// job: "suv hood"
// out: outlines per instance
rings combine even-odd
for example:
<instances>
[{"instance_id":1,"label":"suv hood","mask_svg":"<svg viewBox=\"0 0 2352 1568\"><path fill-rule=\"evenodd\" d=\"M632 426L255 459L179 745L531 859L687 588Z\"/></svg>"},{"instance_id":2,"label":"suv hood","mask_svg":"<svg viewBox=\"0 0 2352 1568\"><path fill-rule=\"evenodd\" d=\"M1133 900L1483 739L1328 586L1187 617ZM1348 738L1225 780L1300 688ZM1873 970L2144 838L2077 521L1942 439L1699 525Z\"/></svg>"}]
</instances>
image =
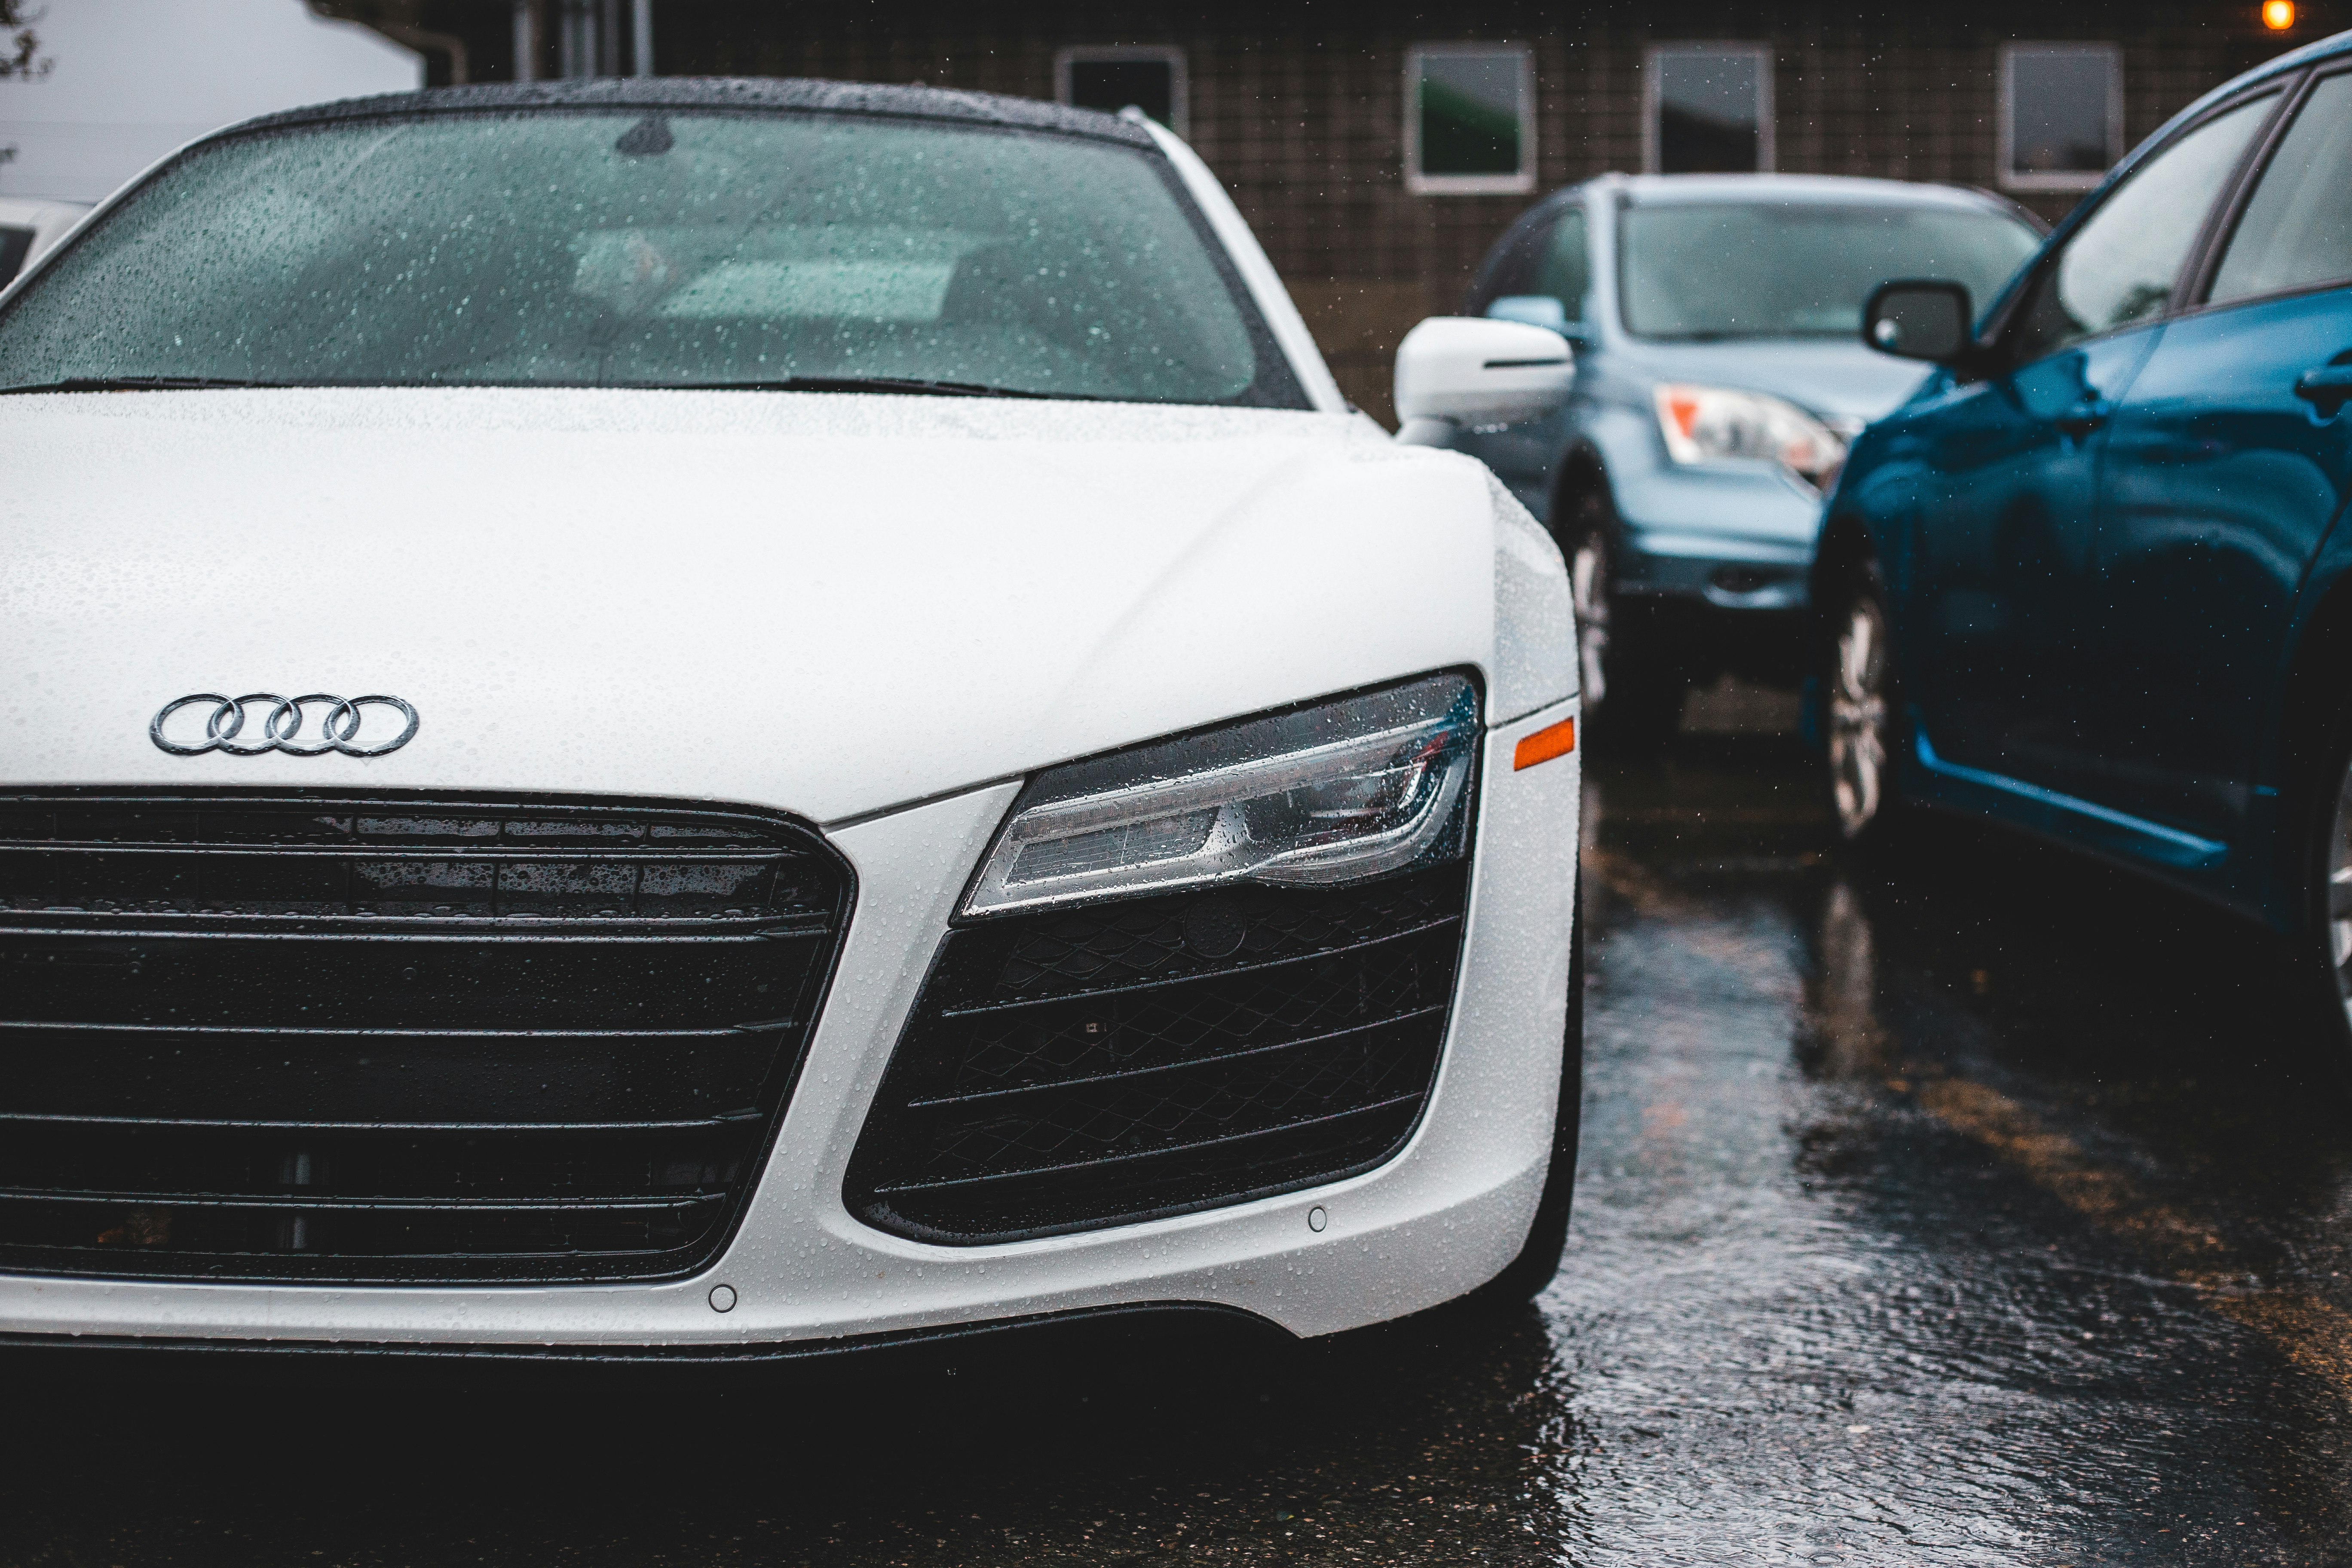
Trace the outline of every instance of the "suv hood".
<instances>
[{"instance_id":1,"label":"suv hood","mask_svg":"<svg viewBox=\"0 0 2352 1568\"><path fill-rule=\"evenodd\" d=\"M12 784L582 791L746 801L834 823L1168 731L1447 665L1486 664L1494 643L1496 509L1484 468L1451 455L1396 447L1365 419L1321 414L859 395L489 389L361 389L18 395L0 400L12 471L0 498L0 595L10 676L0 709L0 780ZM169 756L149 742L148 721L172 698L201 692L393 693L418 710L416 738L385 757Z\"/></svg>"},{"instance_id":2,"label":"suv hood","mask_svg":"<svg viewBox=\"0 0 2352 1568\"><path fill-rule=\"evenodd\" d=\"M1856 340L1784 339L1692 343L1638 342L1627 353L1651 380L1688 382L1769 393L1833 421L1874 422L1901 405L1931 371L1929 366L1877 353Z\"/></svg>"}]
</instances>

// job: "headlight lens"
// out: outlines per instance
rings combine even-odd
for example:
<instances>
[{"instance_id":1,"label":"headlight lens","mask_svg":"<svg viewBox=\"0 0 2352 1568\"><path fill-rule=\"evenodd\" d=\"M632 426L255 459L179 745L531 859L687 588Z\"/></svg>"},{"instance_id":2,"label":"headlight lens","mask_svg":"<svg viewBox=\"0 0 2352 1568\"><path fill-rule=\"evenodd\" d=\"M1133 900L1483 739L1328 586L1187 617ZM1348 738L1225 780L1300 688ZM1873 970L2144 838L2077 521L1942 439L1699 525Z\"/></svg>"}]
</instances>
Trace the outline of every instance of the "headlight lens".
<instances>
[{"instance_id":1,"label":"headlight lens","mask_svg":"<svg viewBox=\"0 0 2352 1568\"><path fill-rule=\"evenodd\" d=\"M1752 392L1685 384L1663 384L1655 389L1656 416L1671 458L1684 464L1738 458L1774 460L1814 488L1826 492L1846 456L1847 443L1822 423L1785 400Z\"/></svg>"},{"instance_id":2,"label":"headlight lens","mask_svg":"<svg viewBox=\"0 0 2352 1568\"><path fill-rule=\"evenodd\" d=\"M1467 784L1475 762L1480 721L1475 689L1460 676L1447 675L1207 731L1051 770L1031 780L991 847L962 912L976 915L1234 880L1297 885L1350 881L1465 851Z\"/></svg>"}]
</instances>

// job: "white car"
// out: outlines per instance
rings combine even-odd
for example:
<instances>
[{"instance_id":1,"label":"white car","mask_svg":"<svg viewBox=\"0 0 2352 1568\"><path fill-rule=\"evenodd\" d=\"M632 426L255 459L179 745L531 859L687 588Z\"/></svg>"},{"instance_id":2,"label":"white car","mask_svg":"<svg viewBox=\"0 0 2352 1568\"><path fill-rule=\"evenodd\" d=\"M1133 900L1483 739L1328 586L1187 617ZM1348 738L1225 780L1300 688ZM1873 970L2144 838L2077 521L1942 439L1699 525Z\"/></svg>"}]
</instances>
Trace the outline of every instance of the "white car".
<instances>
[{"instance_id":1,"label":"white car","mask_svg":"<svg viewBox=\"0 0 2352 1568\"><path fill-rule=\"evenodd\" d=\"M0 306L0 586L10 665L0 750L0 1337L20 1346L203 1345L599 1357L779 1357L1063 1317L1182 1308L1313 1337L1550 1279L1565 1235L1578 1110L1576 659L1566 574L1548 537L1475 460L1392 439L1345 404L1264 255L1202 163L1153 126L1018 100L894 87L659 80L426 91L282 114L205 138L109 203ZM1400 353L1408 432L1522 415L1562 395L1572 371L1559 336L1515 322L1438 321Z\"/></svg>"}]
</instances>

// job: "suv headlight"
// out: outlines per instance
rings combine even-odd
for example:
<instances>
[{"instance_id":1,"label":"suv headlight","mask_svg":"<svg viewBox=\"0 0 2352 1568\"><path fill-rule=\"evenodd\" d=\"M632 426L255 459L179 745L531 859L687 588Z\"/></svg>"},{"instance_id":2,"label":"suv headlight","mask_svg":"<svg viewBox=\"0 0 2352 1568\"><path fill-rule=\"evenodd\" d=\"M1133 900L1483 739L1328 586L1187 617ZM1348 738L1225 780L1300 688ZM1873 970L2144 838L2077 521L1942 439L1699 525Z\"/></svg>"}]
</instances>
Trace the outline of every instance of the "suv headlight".
<instances>
[{"instance_id":1,"label":"suv headlight","mask_svg":"<svg viewBox=\"0 0 2352 1568\"><path fill-rule=\"evenodd\" d=\"M1446 675L1223 726L1049 770L1028 783L986 857L961 912L979 915L1238 879L1277 884L1326 884L1356 880L1465 851L1468 786L1480 732L1477 697L1467 679Z\"/></svg>"},{"instance_id":2,"label":"suv headlight","mask_svg":"<svg viewBox=\"0 0 2352 1568\"><path fill-rule=\"evenodd\" d=\"M1685 384L1661 384L1655 390L1656 416L1670 458L1682 464L1728 459L1764 459L1777 462L1818 490L1827 492L1846 456L1847 443L1818 419L1782 399L1753 392Z\"/></svg>"}]
</instances>

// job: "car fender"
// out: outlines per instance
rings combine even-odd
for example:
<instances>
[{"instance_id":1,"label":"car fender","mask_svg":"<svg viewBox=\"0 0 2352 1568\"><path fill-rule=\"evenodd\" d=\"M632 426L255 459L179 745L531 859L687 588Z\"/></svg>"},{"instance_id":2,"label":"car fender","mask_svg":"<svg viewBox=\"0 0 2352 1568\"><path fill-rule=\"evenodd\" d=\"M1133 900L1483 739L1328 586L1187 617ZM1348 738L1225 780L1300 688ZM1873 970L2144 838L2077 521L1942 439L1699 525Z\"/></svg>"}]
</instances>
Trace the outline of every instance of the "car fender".
<instances>
[{"instance_id":1,"label":"car fender","mask_svg":"<svg viewBox=\"0 0 2352 1568\"><path fill-rule=\"evenodd\" d=\"M2296 931L2304 921L2300 824L2310 803L2306 741L2323 731L2332 707L2342 702L2342 673L2347 658L2352 658L2352 503L2339 509L2305 570L2293 605L2280 667L2269 686L2268 708L2252 772L2254 839L2269 845L2259 886L2251 890L2265 923L2281 931Z\"/></svg>"},{"instance_id":2,"label":"car fender","mask_svg":"<svg viewBox=\"0 0 2352 1568\"><path fill-rule=\"evenodd\" d=\"M1576 443L1571 452L1580 451L1607 487L1612 506L1622 519L1625 514L1620 493L1626 478L1654 470L1664 458L1654 424L1630 406L1613 402L1597 402L1590 405L1578 424ZM1564 477L1570 470L1565 459L1558 472Z\"/></svg>"}]
</instances>

